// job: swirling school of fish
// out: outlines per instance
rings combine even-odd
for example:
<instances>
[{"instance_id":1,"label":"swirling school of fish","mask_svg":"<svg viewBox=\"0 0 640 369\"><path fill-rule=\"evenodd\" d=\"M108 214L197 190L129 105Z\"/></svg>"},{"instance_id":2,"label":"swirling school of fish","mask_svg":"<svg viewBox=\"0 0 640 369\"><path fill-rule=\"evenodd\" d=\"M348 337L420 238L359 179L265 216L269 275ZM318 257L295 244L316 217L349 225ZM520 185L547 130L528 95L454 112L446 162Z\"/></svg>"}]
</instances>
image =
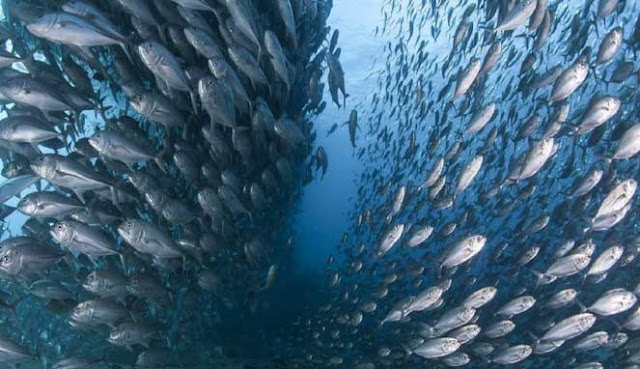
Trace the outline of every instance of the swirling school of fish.
<instances>
[{"instance_id":1,"label":"swirling school of fish","mask_svg":"<svg viewBox=\"0 0 640 369\"><path fill-rule=\"evenodd\" d=\"M0 278L2 321L0 332L0 367L35 364L58 369L86 368L98 365L136 365L140 367L213 367L217 347L223 340L214 328L220 317L217 311L252 306L258 293L272 286L277 276L277 261L290 243L283 220L301 190L318 173L325 173L328 165L325 149L311 147L315 137L310 119L324 109L322 76L328 70L328 85L339 105L346 97L336 33L329 43L326 22L332 1L163 0L51 1L3 0L6 17L0 30L4 47L0 54L0 152L5 180L0 184L3 219L23 219L22 234L13 234L19 225L6 224L0 247ZM18 196L17 206L6 205Z\"/></svg>"},{"instance_id":2,"label":"swirling school of fish","mask_svg":"<svg viewBox=\"0 0 640 369\"><path fill-rule=\"evenodd\" d=\"M640 368L640 327L639 282L636 192L640 145L637 51L640 46L640 2L619 0L484 0L470 1L416 0L385 0L376 34L386 43L382 69L376 74L378 88L347 121L353 146L364 167L359 182L358 197L349 230L343 235L339 254L328 261L333 300L296 324L311 343L306 359L318 364L369 369L381 367L480 367Z\"/></svg>"}]
</instances>

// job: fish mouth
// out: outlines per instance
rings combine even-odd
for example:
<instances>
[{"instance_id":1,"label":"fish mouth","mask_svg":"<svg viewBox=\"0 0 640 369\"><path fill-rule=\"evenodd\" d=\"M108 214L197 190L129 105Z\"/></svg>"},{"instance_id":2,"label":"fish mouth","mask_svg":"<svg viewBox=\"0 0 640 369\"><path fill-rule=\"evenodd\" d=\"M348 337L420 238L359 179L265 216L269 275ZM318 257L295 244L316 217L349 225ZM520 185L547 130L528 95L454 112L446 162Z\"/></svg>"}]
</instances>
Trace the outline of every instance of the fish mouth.
<instances>
[{"instance_id":1,"label":"fish mouth","mask_svg":"<svg viewBox=\"0 0 640 369\"><path fill-rule=\"evenodd\" d=\"M36 35L41 34L40 30L39 32L40 27L38 25L34 24L29 24L27 25L26 26L27 29L31 34Z\"/></svg>"},{"instance_id":2,"label":"fish mouth","mask_svg":"<svg viewBox=\"0 0 640 369\"><path fill-rule=\"evenodd\" d=\"M126 230L125 225L124 223L117 227L117 233L126 240L129 239L129 232Z\"/></svg>"},{"instance_id":3,"label":"fish mouth","mask_svg":"<svg viewBox=\"0 0 640 369\"><path fill-rule=\"evenodd\" d=\"M90 145L91 146L95 149L97 150L98 142L98 141L95 137L91 137L87 139Z\"/></svg>"}]
</instances>

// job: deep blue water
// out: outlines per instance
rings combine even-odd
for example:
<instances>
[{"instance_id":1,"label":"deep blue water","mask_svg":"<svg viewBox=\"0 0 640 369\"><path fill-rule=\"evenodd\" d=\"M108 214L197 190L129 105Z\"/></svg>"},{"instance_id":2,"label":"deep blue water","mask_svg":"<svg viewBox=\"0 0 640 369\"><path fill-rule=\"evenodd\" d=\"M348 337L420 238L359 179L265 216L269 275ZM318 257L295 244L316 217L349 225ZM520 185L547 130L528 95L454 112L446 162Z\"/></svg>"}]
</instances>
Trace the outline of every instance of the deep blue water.
<instances>
[{"instance_id":1,"label":"deep blue water","mask_svg":"<svg viewBox=\"0 0 640 369\"><path fill-rule=\"evenodd\" d=\"M69 328L71 312L76 304L94 297L78 285L93 269L154 274L172 295L170 307L128 295L120 301L131 314L123 321L152 321L157 330L151 346L165 352L182 367L232 366L235 359L260 358L267 366L371 368L453 366L456 359L473 368L519 365L523 367L637 368L638 324L638 218L635 185L638 157L614 157L636 121L639 103L636 53L640 45L639 5L633 1L504 1L334 0L328 18L312 26L300 21L296 29L303 40L326 26L331 27L318 47L328 48L333 30L339 30L338 51L330 51L344 70L346 97L340 107L333 103L328 78L329 58L319 58L320 68L311 72L304 69L308 60L298 60L297 72L322 75L324 111L305 115L314 126L308 133L304 121L292 120L305 139L291 146L284 134L269 131L269 148L252 148L257 168L241 160L238 148L224 164L208 157L211 145L197 133L185 140L169 130L152 128L143 133L163 144L196 149L197 157L238 173L243 183L235 195L246 205L253 201L243 186L262 181L262 167L277 173L278 181L266 211L256 206L238 216L227 201L219 229L210 214L197 213L193 222L174 224L142 202L120 218L139 217L167 229L171 239L214 231L225 243L204 262L188 257L171 272L138 255L131 267L120 268L117 258L95 262L68 257L37 278L55 281L74 292L61 313L51 301L30 296L33 280L7 276L0 285L8 301L19 301L14 313L3 313L0 333L20 345L44 367L69 356L108 357L107 365L128 367L147 348L138 344L128 349L105 343L111 326L83 331ZM282 84L271 70L269 58L257 61L268 73L269 89L254 83L244 70L240 84L255 98L266 98L277 119L300 116L312 83L296 81L293 97L276 95ZM492 30L512 12L512 3L524 7L536 3L549 27L549 39L532 52L543 30L525 21L507 33ZM589 314L596 322L548 355L539 351L549 342L543 337L575 314ZM204 187L171 165L166 191L197 209L195 196ZM277 31L291 60L307 51L312 58L317 50L292 51L281 23L274 22L269 3L253 1L260 25ZM492 69L478 74L460 97L452 96L466 73L499 43L503 51ZM552 101L553 92L582 57L588 75L561 101ZM459 309L470 309L467 296L487 286L496 294L448 329L443 320ZM220 128L221 135L235 147L235 135L255 131L250 121L256 109L245 114L239 103L230 108L244 127ZM118 116L120 109L146 126L147 118L127 108L125 94L112 91L94 75L94 84L123 99L106 98L109 115ZM603 39L620 27L623 41L609 61L599 63L597 54ZM491 102L497 108L485 127L470 136L465 133L472 117ZM3 241L22 234L26 216L16 211L4 220ZM572 107L552 141L542 136L563 101ZM572 194L577 183L594 168L602 170L603 176L586 194ZM589 115L604 95L616 100L615 112L602 121ZM578 297L557 310L545 305L556 292L576 288ZM517 328L499 337L487 337L483 331L498 320L509 319ZM432 358L428 346L446 336L460 348ZM530 295L536 303L516 313L497 313L506 303ZM552 142L546 158L530 177L523 176L541 144ZM162 92L161 83L138 63L143 88ZM106 126L101 117L87 111L85 137ZM118 177L120 172L98 156L83 164ZM328 153L328 171L322 176L312 156L320 146ZM433 233L420 245L409 246L415 230L432 225ZM46 227L31 234L41 242L58 246L47 232L55 222L47 220ZM603 273L587 272L615 248L614 260ZM453 252L471 236L483 236L476 251ZM598 331L607 339L585 351L576 346ZM622 82L611 81L612 73L626 61L633 71ZM423 183L443 156L445 165L436 185ZM102 227L120 248L128 245L112 223ZM252 40L236 28L229 37L253 52ZM443 294L426 306L416 305L429 287ZM474 158L482 163L466 187L460 184ZM123 18L122 29L132 30L126 9L104 6ZM534 86L536 79L555 68L559 73L545 86ZM7 99L0 120L24 108ZM511 363L502 355L519 346L526 353ZM604 206L626 181L634 189ZM189 108L188 94L170 95L176 105ZM293 182L287 183L280 159L292 166ZM209 290L199 278L211 272L217 284ZM464 342L461 330L467 328L483 332ZM356 137L350 137L349 119L357 111ZM382 247L394 229L402 229L386 251ZM4 203L13 208L33 187ZM11 25L28 41L34 40L18 22ZM53 2L29 1L29 6L54 8ZM115 53L103 53L99 61L109 66ZM558 249L569 241L576 247L560 256ZM298 11L310 3L297 1L297 20L309 16ZM195 113L191 119L204 127L209 120ZM585 133L580 130L590 118L597 127ZM599 17L600 7L615 3L610 13ZM455 47L454 40L463 25L469 27ZM529 133L522 129L534 118L539 122ZM49 47L56 60L61 49L53 42ZM618 294L620 301L605 303L610 293ZM191 64L203 67L207 60L195 57ZM32 70L16 62L13 68L35 74ZM269 281L268 272L277 266L277 278ZM261 247L254 255L249 248L255 240ZM47 55L36 53L35 59L49 63ZM311 182L301 184L310 165ZM16 159L11 155L3 155L3 165ZM632 145L640 140L639 134L627 140ZM135 169L150 172L151 164ZM588 261L580 266L574 255ZM15 52L10 40L5 50ZM68 113L67 124L76 124Z\"/></svg>"}]
</instances>

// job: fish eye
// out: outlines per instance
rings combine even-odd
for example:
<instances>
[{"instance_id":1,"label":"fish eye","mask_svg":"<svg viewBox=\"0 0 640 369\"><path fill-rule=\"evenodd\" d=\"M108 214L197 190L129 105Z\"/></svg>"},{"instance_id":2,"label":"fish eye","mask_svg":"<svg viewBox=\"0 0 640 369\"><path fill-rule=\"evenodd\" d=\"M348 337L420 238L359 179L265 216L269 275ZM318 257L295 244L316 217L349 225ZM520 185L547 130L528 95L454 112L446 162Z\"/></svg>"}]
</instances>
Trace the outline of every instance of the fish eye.
<instances>
[{"instance_id":1,"label":"fish eye","mask_svg":"<svg viewBox=\"0 0 640 369\"><path fill-rule=\"evenodd\" d=\"M57 230L62 230L63 228L62 224L57 224L56 227Z\"/></svg>"},{"instance_id":2,"label":"fish eye","mask_svg":"<svg viewBox=\"0 0 640 369\"><path fill-rule=\"evenodd\" d=\"M8 255L6 255L2 258L2 262L4 263L8 263L10 259Z\"/></svg>"}]
</instances>

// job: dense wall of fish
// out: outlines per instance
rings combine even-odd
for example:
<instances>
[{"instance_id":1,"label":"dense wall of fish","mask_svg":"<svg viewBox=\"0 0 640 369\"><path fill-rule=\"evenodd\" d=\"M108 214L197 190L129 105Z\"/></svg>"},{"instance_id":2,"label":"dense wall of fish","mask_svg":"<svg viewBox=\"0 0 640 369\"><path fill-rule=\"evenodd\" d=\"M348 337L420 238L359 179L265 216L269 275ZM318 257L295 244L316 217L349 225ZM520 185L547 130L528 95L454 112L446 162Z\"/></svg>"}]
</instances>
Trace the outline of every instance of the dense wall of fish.
<instances>
[{"instance_id":1,"label":"dense wall of fish","mask_svg":"<svg viewBox=\"0 0 640 369\"><path fill-rule=\"evenodd\" d=\"M0 248L0 277L2 320L0 331L0 365L31 365L61 369L120 364L144 367L213 367L225 353L221 348L238 331L217 329L220 322L253 310L257 297L272 286L277 276L278 260L287 253L289 241L284 219L299 196L302 185L328 169L325 149L312 147L315 136L310 119L323 110L324 74L334 95L346 90L335 36L329 45L327 21L332 1L171 0L55 1L6 0L1 3L6 18L0 26L3 48L0 52L0 158L3 164L0 192L4 233ZM253 350L239 347L236 352Z\"/></svg>"},{"instance_id":2,"label":"dense wall of fish","mask_svg":"<svg viewBox=\"0 0 640 369\"><path fill-rule=\"evenodd\" d=\"M639 2L612 0L549 1L545 0L387 0L381 9L382 22L375 31L380 40L386 40L383 65L378 75L378 87L359 111L353 110L348 122L351 142L364 167L352 224L343 237L339 255L328 260L329 286L334 290L333 301L299 322L298 332L310 338L307 359L311 363L360 368L395 367L489 367L640 368L640 313L637 257L640 251L636 189L640 147L638 116L638 65L636 54L640 41Z\"/></svg>"}]
</instances>

